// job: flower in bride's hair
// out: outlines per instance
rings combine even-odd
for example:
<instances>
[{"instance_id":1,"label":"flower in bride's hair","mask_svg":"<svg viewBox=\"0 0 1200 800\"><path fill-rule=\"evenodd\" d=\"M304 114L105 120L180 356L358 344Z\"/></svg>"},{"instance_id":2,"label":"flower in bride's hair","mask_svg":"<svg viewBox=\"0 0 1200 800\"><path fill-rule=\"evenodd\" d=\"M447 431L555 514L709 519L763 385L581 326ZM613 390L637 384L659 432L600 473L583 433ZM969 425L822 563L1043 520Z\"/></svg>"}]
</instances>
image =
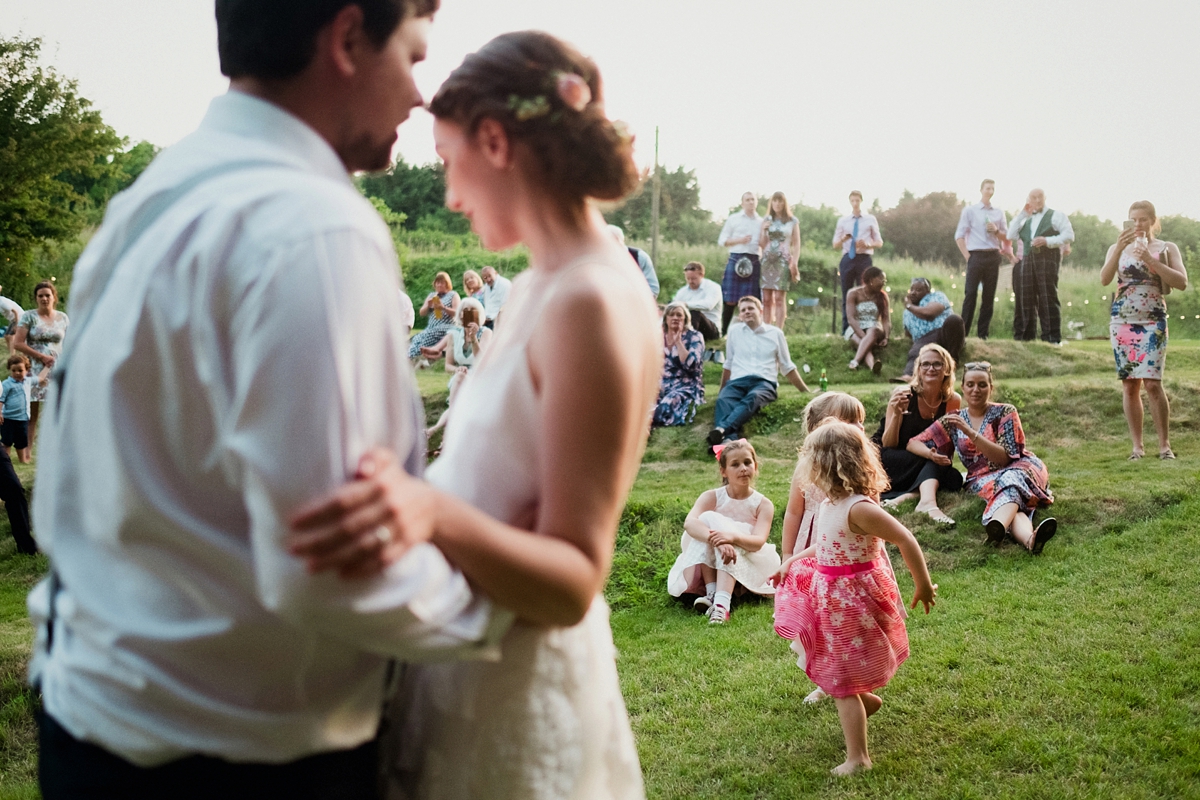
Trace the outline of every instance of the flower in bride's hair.
<instances>
[{"instance_id":1,"label":"flower in bride's hair","mask_svg":"<svg viewBox=\"0 0 1200 800\"><path fill-rule=\"evenodd\" d=\"M626 123L620 120L613 120L612 125L617 135L623 142L630 143L634 141L634 137Z\"/></svg>"},{"instance_id":2,"label":"flower in bride's hair","mask_svg":"<svg viewBox=\"0 0 1200 800\"><path fill-rule=\"evenodd\" d=\"M559 97L566 106L577 112L583 111L592 99L591 89L583 77L577 74L568 72L559 72L556 81L556 90Z\"/></svg>"},{"instance_id":3,"label":"flower in bride's hair","mask_svg":"<svg viewBox=\"0 0 1200 800\"><path fill-rule=\"evenodd\" d=\"M550 112L550 106L548 100L543 94L530 98L523 98L515 94L510 94L507 105L518 121L522 122L542 116Z\"/></svg>"}]
</instances>

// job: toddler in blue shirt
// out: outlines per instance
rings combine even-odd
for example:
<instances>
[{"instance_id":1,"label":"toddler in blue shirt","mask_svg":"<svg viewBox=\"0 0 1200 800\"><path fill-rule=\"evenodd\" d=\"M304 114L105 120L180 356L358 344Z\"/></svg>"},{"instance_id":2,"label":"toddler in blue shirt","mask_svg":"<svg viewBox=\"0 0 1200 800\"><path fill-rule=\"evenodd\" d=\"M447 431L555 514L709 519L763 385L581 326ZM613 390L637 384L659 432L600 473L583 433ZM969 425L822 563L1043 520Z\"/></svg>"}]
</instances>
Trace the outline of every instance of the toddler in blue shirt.
<instances>
[{"instance_id":1,"label":"toddler in blue shirt","mask_svg":"<svg viewBox=\"0 0 1200 800\"><path fill-rule=\"evenodd\" d=\"M15 447L21 463L29 463L31 456L28 439L29 423L29 383L33 380L29 375L29 361L24 355L14 354L9 356L7 363L10 376L0 383L0 443L4 448Z\"/></svg>"}]
</instances>

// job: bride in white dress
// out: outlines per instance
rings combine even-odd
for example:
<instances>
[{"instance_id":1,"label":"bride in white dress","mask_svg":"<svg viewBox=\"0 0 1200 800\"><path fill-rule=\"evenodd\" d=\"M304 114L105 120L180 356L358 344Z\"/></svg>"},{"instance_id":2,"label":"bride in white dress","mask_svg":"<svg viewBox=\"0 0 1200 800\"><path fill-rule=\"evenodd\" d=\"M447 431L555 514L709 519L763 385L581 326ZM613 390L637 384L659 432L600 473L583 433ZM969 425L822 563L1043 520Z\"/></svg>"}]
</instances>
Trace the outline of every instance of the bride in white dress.
<instances>
[{"instance_id":1,"label":"bride in white dress","mask_svg":"<svg viewBox=\"0 0 1200 800\"><path fill-rule=\"evenodd\" d=\"M523 242L530 250L530 268L517 277L489 349L461 387L439 458L422 482L402 473L388 453L369 454L364 478L347 486L329 505L341 509L344 541L362 542L314 564L352 574L371 573L381 560L370 534L385 518L415 528L432 525L432 541L484 592L519 618L502 642L501 661L408 666L390 716L396 733L385 747L393 797L528 800L643 798L639 762L617 678L607 607L601 594L610 567L620 513L638 469L661 371L661 340L653 301L638 266L610 236L591 200L618 199L637 185L629 138L604 115L599 73L591 61L550 35L526 32L500 36L464 61L431 101L437 149L445 164L448 206L467 215L487 248L500 251Z\"/></svg>"}]
</instances>

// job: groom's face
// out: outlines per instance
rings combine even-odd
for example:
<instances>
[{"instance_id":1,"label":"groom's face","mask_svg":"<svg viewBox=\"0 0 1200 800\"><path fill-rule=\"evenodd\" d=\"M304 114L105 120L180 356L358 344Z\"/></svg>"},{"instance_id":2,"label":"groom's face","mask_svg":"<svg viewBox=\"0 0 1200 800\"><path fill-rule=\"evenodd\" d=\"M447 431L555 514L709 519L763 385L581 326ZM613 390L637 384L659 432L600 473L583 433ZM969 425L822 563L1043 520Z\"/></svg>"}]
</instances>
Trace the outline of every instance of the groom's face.
<instances>
[{"instance_id":1,"label":"groom's face","mask_svg":"<svg viewBox=\"0 0 1200 800\"><path fill-rule=\"evenodd\" d=\"M408 17L398 27L381 49L364 48L359 51L352 97L352 113L344 123L345 133L341 156L349 171L386 169L390 164L392 149L398 137L397 129L409 116L413 108L423 105L423 99L415 83L413 69L426 55L430 17Z\"/></svg>"}]
</instances>

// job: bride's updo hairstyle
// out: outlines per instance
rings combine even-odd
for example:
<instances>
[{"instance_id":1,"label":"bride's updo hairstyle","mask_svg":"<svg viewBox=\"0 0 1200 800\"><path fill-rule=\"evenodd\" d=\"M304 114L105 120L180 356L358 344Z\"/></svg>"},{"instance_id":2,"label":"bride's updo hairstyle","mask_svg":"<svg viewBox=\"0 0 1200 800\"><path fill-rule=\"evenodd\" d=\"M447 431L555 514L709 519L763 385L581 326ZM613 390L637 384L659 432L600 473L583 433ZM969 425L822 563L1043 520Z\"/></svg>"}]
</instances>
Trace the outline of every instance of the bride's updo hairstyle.
<instances>
[{"instance_id":1,"label":"bride's updo hairstyle","mask_svg":"<svg viewBox=\"0 0 1200 800\"><path fill-rule=\"evenodd\" d=\"M511 143L525 145L534 173L530 177L577 213L588 198L610 202L621 199L638 186L639 176L632 158L632 137L604 114L602 79L595 63L570 45L544 32L524 31L500 35L466 58L442 85L428 107L435 118L460 125L469 137L475 134L482 119L493 119L502 125Z\"/></svg>"}]
</instances>

